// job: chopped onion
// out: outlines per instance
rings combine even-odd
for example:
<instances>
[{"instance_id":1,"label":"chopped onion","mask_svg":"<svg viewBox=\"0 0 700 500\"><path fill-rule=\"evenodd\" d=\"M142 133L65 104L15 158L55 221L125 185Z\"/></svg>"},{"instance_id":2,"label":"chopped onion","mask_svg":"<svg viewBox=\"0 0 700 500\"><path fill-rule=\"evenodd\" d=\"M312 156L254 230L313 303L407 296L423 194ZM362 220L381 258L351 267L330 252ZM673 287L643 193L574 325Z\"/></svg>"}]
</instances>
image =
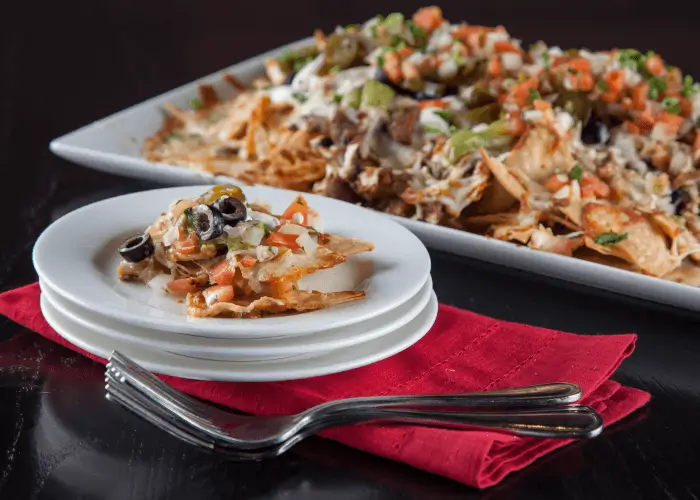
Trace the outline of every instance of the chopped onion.
<instances>
[{"instance_id":1,"label":"chopped onion","mask_svg":"<svg viewBox=\"0 0 700 500\"><path fill-rule=\"evenodd\" d=\"M163 235L161 241L165 246L171 246L174 242L178 240L179 236L179 231L177 225L172 225Z\"/></svg>"},{"instance_id":2,"label":"chopped onion","mask_svg":"<svg viewBox=\"0 0 700 500\"><path fill-rule=\"evenodd\" d=\"M317 241L309 235L308 231L303 232L305 233L299 235L296 241L304 250L308 254L315 254L317 249Z\"/></svg>"},{"instance_id":3,"label":"chopped onion","mask_svg":"<svg viewBox=\"0 0 700 500\"><path fill-rule=\"evenodd\" d=\"M250 226L250 224L246 222L243 222L236 225L237 226L232 226L228 225L224 226L224 230L228 236L234 238L241 237Z\"/></svg>"},{"instance_id":4,"label":"chopped onion","mask_svg":"<svg viewBox=\"0 0 700 500\"><path fill-rule=\"evenodd\" d=\"M252 220L261 222L267 226L274 228L276 228L280 225L280 221L275 217L266 213L249 210L248 213Z\"/></svg>"},{"instance_id":5,"label":"chopped onion","mask_svg":"<svg viewBox=\"0 0 700 500\"><path fill-rule=\"evenodd\" d=\"M255 225L248 228L243 234L242 238L242 242L253 246L258 246L261 242L265 234L264 229L259 226Z\"/></svg>"},{"instance_id":6,"label":"chopped onion","mask_svg":"<svg viewBox=\"0 0 700 500\"><path fill-rule=\"evenodd\" d=\"M271 259L277 256L279 252L279 247L257 246L256 249L256 258L259 262L263 262Z\"/></svg>"},{"instance_id":7,"label":"chopped onion","mask_svg":"<svg viewBox=\"0 0 700 500\"><path fill-rule=\"evenodd\" d=\"M300 235L308 232L304 227L299 225L293 224L286 224L280 228L278 232L285 234L293 234Z\"/></svg>"},{"instance_id":8,"label":"chopped onion","mask_svg":"<svg viewBox=\"0 0 700 500\"><path fill-rule=\"evenodd\" d=\"M152 289L167 295L167 283L171 281L172 277L167 274L159 274L148 281L147 286Z\"/></svg>"},{"instance_id":9,"label":"chopped onion","mask_svg":"<svg viewBox=\"0 0 700 500\"><path fill-rule=\"evenodd\" d=\"M522 66L523 62L522 57L518 54L509 52L501 54L501 56L503 67L506 71L513 71L518 69Z\"/></svg>"}]
</instances>

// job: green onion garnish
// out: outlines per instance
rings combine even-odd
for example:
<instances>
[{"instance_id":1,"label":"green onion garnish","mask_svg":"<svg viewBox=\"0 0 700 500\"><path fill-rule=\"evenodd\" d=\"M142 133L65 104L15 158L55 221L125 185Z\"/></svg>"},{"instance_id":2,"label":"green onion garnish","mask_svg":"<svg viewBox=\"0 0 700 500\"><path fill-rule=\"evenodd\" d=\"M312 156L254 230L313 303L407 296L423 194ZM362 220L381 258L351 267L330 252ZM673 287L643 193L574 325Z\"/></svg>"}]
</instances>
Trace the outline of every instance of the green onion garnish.
<instances>
[{"instance_id":1,"label":"green onion garnish","mask_svg":"<svg viewBox=\"0 0 700 500\"><path fill-rule=\"evenodd\" d=\"M575 164L570 171L568 175L570 179L575 180L580 182L582 178L583 170L580 164Z\"/></svg>"},{"instance_id":2,"label":"green onion garnish","mask_svg":"<svg viewBox=\"0 0 700 500\"><path fill-rule=\"evenodd\" d=\"M671 113L677 114L681 114L681 107L678 99L671 97L667 97L662 100L662 105L665 109Z\"/></svg>"},{"instance_id":3,"label":"green onion garnish","mask_svg":"<svg viewBox=\"0 0 700 500\"><path fill-rule=\"evenodd\" d=\"M607 246L614 245L628 238L628 234L626 233L619 234L612 232L607 232L600 234L594 238L595 243L600 245Z\"/></svg>"}]
</instances>

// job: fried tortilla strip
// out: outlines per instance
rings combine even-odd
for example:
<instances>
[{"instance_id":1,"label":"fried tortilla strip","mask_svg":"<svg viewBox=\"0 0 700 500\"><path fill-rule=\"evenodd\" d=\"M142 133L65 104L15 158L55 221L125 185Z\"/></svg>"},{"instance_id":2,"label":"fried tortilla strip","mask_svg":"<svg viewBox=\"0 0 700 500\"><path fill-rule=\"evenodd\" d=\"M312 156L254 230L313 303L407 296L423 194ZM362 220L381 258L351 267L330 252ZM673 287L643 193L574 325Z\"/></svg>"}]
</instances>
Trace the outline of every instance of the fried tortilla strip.
<instances>
[{"instance_id":1,"label":"fried tortilla strip","mask_svg":"<svg viewBox=\"0 0 700 500\"><path fill-rule=\"evenodd\" d=\"M700 266L694 264L686 261L686 263L662 277L663 279L693 286L700 287Z\"/></svg>"},{"instance_id":2,"label":"fried tortilla strip","mask_svg":"<svg viewBox=\"0 0 700 500\"><path fill-rule=\"evenodd\" d=\"M663 212L656 212L649 215L653 222L657 224L661 231L671 239L671 253L676 256L682 259L689 255L696 262L700 261L700 243L692 233L684 226L680 224L670 216Z\"/></svg>"},{"instance_id":3,"label":"fried tortilla strip","mask_svg":"<svg viewBox=\"0 0 700 500\"><path fill-rule=\"evenodd\" d=\"M573 252L585 244L583 236L578 236L570 237L554 235L550 229L540 225L540 227L533 232L528 243L529 247L535 249L567 256L572 256Z\"/></svg>"},{"instance_id":4,"label":"fried tortilla strip","mask_svg":"<svg viewBox=\"0 0 700 500\"><path fill-rule=\"evenodd\" d=\"M568 140L562 140L553 125L554 117L548 116L543 124L539 124L531 129L523 139L521 146L511 152L504 162L508 170L519 170L532 181L540 184L557 172L567 172L575 162L571 155L571 149Z\"/></svg>"},{"instance_id":5,"label":"fried tortilla strip","mask_svg":"<svg viewBox=\"0 0 700 500\"><path fill-rule=\"evenodd\" d=\"M304 276L315 272L319 270L333 267L346 261L349 256L373 250L374 246L370 243L362 240L335 235L323 234L319 236L319 242L317 250L314 254L287 252L270 261L259 263L249 268L241 268L244 278L259 282L296 282Z\"/></svg>"},{"instance_id":6,"label":"fried tortilla strip","mask_svg":"<svg viewBox=\"0 0 700 500\"><path fill-rule=\"evenodd\" d=\"M325 293L314 291L304 291L300 290L285 294L283 298L263 297L255 298L251 300L237 299L232 302L220 302L207 306L201 293L191 293L187 295L188 315L192 317L245 316L257 317L262 314L277 314L287 312L304 312L322 309L365 298L365 293L361 291L348 291Z\"/></svg>"},{"instance_id":7,"label":"fried tortilla strip","mask_svg":"<svg viewBox=\"0 0 700 500\"><path fill-rule=\"evenodd\" d=\"M494 176L496 179L512 197L521 202L526 196L528 191L524 184L517 178L515 172L512 172L505 164L498 160L489 156L489 155L483 148L479 150L484 163Z\"/></svg>"},{"instance_id":8,"label":"fried tortilla strip","mask_svg":"<svg viewBox=\"0 0 700 500\"><path fill-rule=\"evenodd\" d=\"M372 251L374 249L374 245L370 242L354 238L348 238L333 234L324 234L319 235L319 244L326 248L332 252L346 256L346 257L360 253Z\"/></svg>"},{"instance_id":9,"label":"fried tortilla strip","mask_svg":"<svg viewBox=\"0 0 700 500\"><path fill-rule=\"evenodd\" d=\"M255 266L248 268L241 268L243 277L251 281L266 282L275 282L279 281L296 282L304 276L315 272L319 270L331 268L346 261L346 257L342 255L323 248L319 248L315 255L300 253L287 252L273 260L256 264Z\"/></svg>"},{"instance_id":10,"label":"fried tortilla strip","mask_svg":"<svg viewBox=\"0 0 700 500\"><path fill-rule=\"evenodd\" d=\"M589 203L583 207L583 228L586 235L585 246L602 254L618 257L637 266L643 272L657 277L669 273L680 265L682 260L672 255L668 249L665 237L641 214L631 209L595 203ZM596 243L595 238L604 233L627 234L627 238L615 244L603 245Z\"/></svg>"}]
</instances>

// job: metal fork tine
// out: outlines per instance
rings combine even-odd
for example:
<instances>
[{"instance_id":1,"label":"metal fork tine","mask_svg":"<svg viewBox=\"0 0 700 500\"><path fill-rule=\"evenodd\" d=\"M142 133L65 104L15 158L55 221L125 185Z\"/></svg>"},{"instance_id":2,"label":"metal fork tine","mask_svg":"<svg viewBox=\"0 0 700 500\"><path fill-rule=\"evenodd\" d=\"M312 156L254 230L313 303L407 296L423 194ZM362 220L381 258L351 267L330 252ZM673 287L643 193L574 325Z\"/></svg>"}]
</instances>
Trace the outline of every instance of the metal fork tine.
<instances>
[{"instance_id":1,"label":"metal fork tine","mask_svg":"<svg viewBox=\"0 0 700 500\"><path fill-rule=\"evenodd\" d=\"M118 351L113 351L108 364L107 368L114 367L123 371L127 371L138 377L145 383L167 395L180 404L191 408L195 411L206 404L188 396L173 388L145 369Z\"/></svg>"},{"instance_id":2,"label":"metal fork tine","mask_svg":"<svg viewBox=\"0 0 700 500\"><path fill-rule=\"evenodd\" d=\"M248 451L224 446L201 437L196 430L182 423L176 423L164 415L159 407L147 398L108 374L105 378L109 381L106 385L106 399L116 402L143 419L167 432L182 441L197 447L207 452L222 456L230 460L241 461L258 461L265 458L274 458L303 438L297 438L294 443L290 443L282 452L277 446L271 449L254 450Z\"/></svg>"},{"instance_id":3,"label":"metal fork tine","mask_svg":"<svg viewBox=\"0 0 700 500\"><path fill-rule=\"evenodd\" d=\"M105 378L106 383L105 388L109 393L117 394L123 397L127 397L145 410L166 420L175 426L190 434L199 434L205 439L209 439L206 435L197 431L197 429L173 415L155 401L131 386L111 372L107 371Z\"/></svg>"},{"instance_id":4,"label":"metal fork tine","mask_svg":"<svg viewBox=\"0 0 700 500\"><path fill-rule=\"evenodd\" d=\"M200 438L191 433L184 430L159 414L154 413L141 405L128 395L116 389L112 385L107 388L108 393L106 395L107 399L115 401L132 412L159 428L162 429L175 437L192 445L211 451L215 451L215 445L211 441L207 441Z\"/></svg>"},{"instance_id":5,"label":"metal fork tine","mask_svg":"<svg viewBox=\"0 0 700 500\"><path fill-rule=\"evenodd\" d=\"M119 359L115 358L110 361L107 370L117 377L130 385L153 400L158 404L163 406L163 410L170 412L174 416L180 418L197 427L205 426L209 424L206 414L204 414L197 408L183 400L183 395L173 389L168 387L167 392L162 389L161 384L166 385L158 380L159 384L154 384L152 378L156 378L151 375L149 378L145 378L130 366L125 366ZM177 392L177 398L170 395Z\"/></svg>"}]
</instances>

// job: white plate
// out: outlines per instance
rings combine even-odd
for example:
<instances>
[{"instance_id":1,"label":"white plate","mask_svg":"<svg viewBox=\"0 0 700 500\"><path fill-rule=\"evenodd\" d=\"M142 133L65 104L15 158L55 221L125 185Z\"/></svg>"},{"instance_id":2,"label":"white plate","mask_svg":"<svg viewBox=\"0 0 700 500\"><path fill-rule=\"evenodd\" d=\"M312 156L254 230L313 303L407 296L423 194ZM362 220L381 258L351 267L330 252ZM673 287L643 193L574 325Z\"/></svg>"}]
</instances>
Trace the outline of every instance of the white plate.
<instances>
[{"instance_id":1,"label":"white plate","mask_svg":"<svg viewBox=\"0 0 700 500\"><path fill-rule=\"evenodd\" d=\"M309 202L323 217L328 232L369 240L375 245L374 251L350 257L344 264L306 276L299 286L325 291L362 289L367 293L365 299L322 310L302 314L254 319L186 318L184 305L173 297L140 284L119 282L116 273L119 257L117 248L124 239L145 229L174 199L198 196L207 188L191 186L147 191L113 198L89 205L68 214L56 221L44 231L35 244L33 255L34 265L40 277L56 292L73 303L114 319L141 327L184 333L204 332L238 338L272 337L311 333L361 322L394 309L415 295L425 283L430 273L430 258L423 244L408 230L380 215L346 203L314 195L306 196ZM269 201L275 211L281 211L295 198L296 192L257 186L244 189L249 199Z\"/></svg>"},{"instance_id":2,"label":"white plate","mask_svg":"<svg viewBox=\"0 0 700 500\"><path fill-rule=\"evenodd\" d=\"M230 381L278 381L305 378L340 372L377 362L404 350L422 338L434 324L439 308L434 291L425 309L414 319L404 326L380 338L299 361L293 359L255 362L234 362L205 360L138 346L119 340L103 336L73 321L57 312L45 297L41 295L41 310L48 324L60 335L73 344L93 354L106 359L113 350L119 350L150 371L192 379Z\"/></svg>"},{"instance_id":3,"label":"white plate","mask_svg":"<svg viewBox=\"0 0 700 500\"><path fill-rule=\"evenodd\" d=\"M197 96L197 86L201 83L212 84L224 97L230 86L222 80L224 74L230 73L246 81L264 72L264 60L296 47L311 43L311 39L306 39L255 57L146 101L54 140L50 146L52 151L62 157L88 167L114 174L175 184L211 183L212 175L180 167L149 162L141 158L142 142L161 128L162 122L162 107L168 103L187 107L189 100ZM580 260L529 249L520 246L449 228L436 226L427 223L394 217L397 221L416 233L427 246L460 255L528 271L543 275L695 311L700 311L700 288L684 285Z\"/></svg>"},{"instance_id":4,"label":"white plate","mask_svg":"<svg viewBox=\"0 0 700 500\"><path fill-rule=\"evenodd\" d=\"M97 313L82 309L60 297L41 280L42 293L57 312L74 322L101 335L137 345L200 358L235 361L250 361L316 354L373 340L396 330L415 318L426 306L432 294L432 281L430 277L417 295L395 309L384 314L358 324L308 335L277 339L226 339L187 335L136 327L103 317Z\"/></svg>"}]
</instances>

